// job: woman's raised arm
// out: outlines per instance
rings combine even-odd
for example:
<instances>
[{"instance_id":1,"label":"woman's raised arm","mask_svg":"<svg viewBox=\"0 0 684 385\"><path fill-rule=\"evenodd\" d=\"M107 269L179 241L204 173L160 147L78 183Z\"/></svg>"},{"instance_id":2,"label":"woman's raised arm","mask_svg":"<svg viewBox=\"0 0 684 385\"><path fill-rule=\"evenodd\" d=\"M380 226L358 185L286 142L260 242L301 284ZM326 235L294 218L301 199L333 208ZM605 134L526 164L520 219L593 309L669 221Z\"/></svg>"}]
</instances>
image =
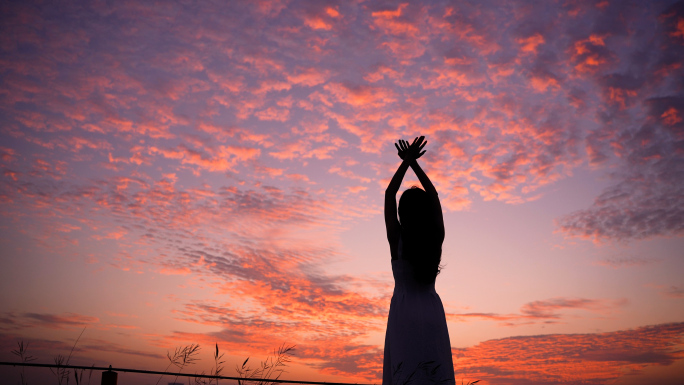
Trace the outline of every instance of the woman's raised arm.
<instances>
[{"instance_id":1,"label":"woman's raised arm","mask_svg":"<svg viewBox=\"0 0 684 385\"><path fill-rule=\"evenodd\" d=\"M385 192L384 214L388 241L390 245L391 256L393 260L398 258L398 243L400 235L400 225L397 218L397 210L396 195L400 187L405 174L409 166L409 160L404 159L400 165L391 180Z\"/></svg>"},{"instance_id":2,"label":"woman's raised arm","mask_svg":"<svg viewBox=\"0 0 684 385\"><path fill-rule=\"evenodd\" d=\"M407 141L401 140L395 146L398 151L398 156L403 160L395 173L388 186L385 193L385 199L384 212L387 236L390 247L392 259L398 259L398 243L401 229L397 216L397 209L396 196L401 186L402 181L409 166L413 163L425 153L425 151L420 152L427 142L423 142L425 137L421 136L420 138L415 138L410 146Z\"/></svg>"}]
</instances>

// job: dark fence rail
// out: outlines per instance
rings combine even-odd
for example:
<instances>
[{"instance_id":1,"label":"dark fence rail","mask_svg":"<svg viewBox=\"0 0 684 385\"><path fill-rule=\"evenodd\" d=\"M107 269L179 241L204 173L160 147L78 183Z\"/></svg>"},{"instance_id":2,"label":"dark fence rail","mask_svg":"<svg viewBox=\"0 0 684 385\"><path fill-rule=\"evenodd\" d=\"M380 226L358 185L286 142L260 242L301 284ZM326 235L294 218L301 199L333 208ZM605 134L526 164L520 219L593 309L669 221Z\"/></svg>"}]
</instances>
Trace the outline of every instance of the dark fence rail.
<instances>
[{"instance_id":1,"label":"dark fence rail","mask_svg":"<svg viewBox=\"0 0 684 385\"><path fill-rule=\"evenodd\" d=\"M59 368L70 369L91 370L107 372L107 371L136 373L147 374L186 377L243 381L265 382L291 384L324 385L373 385L371 384L348 383L330 382L304 381L272 379L249 379L238 377L220 376L201 374L179 373L171 372L153 371L136 369L124 368L103 367L89 366L65 365L49 364L27 363L4 362L0 362L0 365L7 366L41 367L46 368Z\"/></svg>"}]
</instances>

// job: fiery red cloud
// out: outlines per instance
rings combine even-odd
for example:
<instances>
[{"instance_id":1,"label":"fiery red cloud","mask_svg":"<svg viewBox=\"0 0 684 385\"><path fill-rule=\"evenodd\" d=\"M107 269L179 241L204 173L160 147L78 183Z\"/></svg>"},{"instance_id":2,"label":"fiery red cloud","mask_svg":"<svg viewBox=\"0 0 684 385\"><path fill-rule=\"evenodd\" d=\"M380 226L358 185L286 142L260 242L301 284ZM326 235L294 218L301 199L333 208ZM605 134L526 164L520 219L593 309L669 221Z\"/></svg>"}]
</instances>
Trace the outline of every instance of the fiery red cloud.
<instances>
[{"instance_id":1,"label":"fiery red cloud","mask_svg":"<svg viewBox=\"0 0 684 385\"><path fill-rule=\"evenodd\" d=\"M482 378L493 384L516 384L520 383L537 384L562 383L581 384L601 384L612 381L624 376L636 375L645 368L651 366L667 366L684 357L679 345L684 325L680 323L644 327L634 330L589 334L547 335L520 337L513 337L482 342L476 346L455 351L455 364L468 378Z\"/></svg>"}]
</instances>

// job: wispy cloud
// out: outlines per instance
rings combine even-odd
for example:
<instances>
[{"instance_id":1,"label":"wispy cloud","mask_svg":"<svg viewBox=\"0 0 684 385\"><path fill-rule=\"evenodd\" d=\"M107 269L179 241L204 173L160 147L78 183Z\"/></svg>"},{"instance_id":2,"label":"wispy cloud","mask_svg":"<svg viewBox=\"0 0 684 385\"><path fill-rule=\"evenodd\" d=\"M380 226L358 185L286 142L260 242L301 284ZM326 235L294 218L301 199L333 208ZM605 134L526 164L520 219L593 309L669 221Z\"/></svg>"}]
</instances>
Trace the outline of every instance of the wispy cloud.
<instances>
[{"instance_id":1,"label":"wispy cloud","mask_svg":"<svg viewBox=\"0 0 684 385\"><path fill-rule=\"evenodd\" d=\"M498 321L503 326L514 326L527 325L533 323L554 323L563 322L564 315L560 312L564 310L581 310L599 314L609 314L623 306L629 302L625 299L613 300L578 298L550 298L552 299L540 300L527 303L521 307L519 313L506 314L475 312L465 313L447 313L448 320L467 321L472 319Z\"/></svg>"}]
</instances>

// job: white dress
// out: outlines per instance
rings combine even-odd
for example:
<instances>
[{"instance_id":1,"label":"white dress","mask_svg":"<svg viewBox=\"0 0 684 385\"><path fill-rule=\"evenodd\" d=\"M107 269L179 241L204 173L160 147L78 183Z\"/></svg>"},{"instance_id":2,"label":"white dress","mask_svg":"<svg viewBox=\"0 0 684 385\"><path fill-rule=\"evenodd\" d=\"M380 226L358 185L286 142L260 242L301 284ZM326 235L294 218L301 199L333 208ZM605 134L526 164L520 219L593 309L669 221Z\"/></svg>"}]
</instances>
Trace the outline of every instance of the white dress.
<instances>
[{"instance_id":1,"label":"white dress","mask_svg":"<svg viewBox=\"0 0 684 385\"><path fill-rule=\"evenodd\" d=\"M440 297L435 291L434 282L430 284L422 284L415 280L411 263L402 259L402 249L400 240L397 260L392 260L392 268L395 284L390 306L385 341L382 385L427 384L455 384L455 379L450 342L444 309Z\"/></svg>"}]
</instances>

